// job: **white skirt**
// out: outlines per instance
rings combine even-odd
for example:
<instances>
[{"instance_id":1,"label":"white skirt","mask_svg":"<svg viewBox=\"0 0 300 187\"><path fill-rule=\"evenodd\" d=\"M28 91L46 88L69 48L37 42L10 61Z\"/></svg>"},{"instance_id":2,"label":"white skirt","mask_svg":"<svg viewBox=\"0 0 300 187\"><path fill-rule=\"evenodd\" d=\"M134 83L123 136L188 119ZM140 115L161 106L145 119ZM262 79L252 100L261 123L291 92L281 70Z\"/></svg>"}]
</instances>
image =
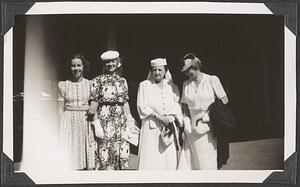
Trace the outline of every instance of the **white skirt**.
<instances>
[{"instance_id":1,"label":"white skirt","mask_svg":"<svg viewBox=\"0 0 300 187\"><path fill-rule=\"evenodd\" d=\"M60 141L67 160L68 160L68 167L74 170L91 169L95 168L95 147L96 145L94 139L94 133L86 119L86 111L65 111L62 117L61 122Z\"/></svg>"},{"instance_id":2,"label":"white skirt","mask_svg":"<svg viewBox=\"0 0 300 187\"><path fill-rule=\"evenodd\" d=\"M140 135L140 141L138 157L138 169L141 170L176 170L177 164L177 153L176 149L175 142L171 143L169 146L165 146L162 142L160 136L161 128L162 128L161 124L157 124L158 120L151 117L151 121L149 118L143 119L142 124ZM156 123L156 124L149 125L151 123Z\"/></svg>"},{"instance_id":3,"label":"white skirt","mask_svg":"<svg viewBox=\"0 0 300 187\"><path fill-rule=\"evenodd\" d=\"M179 159L178 170L217 170L217 140L216 138L210 130L207 132L203 134L197 134L193 128L196 124L195 123L197 119L197 114L193 114L191 111L192 122L191 127L192 125L192 131L193 132L189 133L186 132L186 138L185 140L183 149ZM206 124L201 124L204 125L208 125Z\"/></svg>"}]
</instances>

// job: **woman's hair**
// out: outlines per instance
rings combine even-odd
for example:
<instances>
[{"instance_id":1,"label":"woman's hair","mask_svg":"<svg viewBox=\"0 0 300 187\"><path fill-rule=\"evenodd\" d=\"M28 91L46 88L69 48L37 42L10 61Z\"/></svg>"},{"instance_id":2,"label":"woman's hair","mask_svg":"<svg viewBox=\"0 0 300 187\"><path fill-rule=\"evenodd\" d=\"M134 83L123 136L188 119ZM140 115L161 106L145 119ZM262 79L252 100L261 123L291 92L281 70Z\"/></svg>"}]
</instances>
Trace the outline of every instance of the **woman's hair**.
<instances>
[{"instance_id":1,"label":"woman's hair","mask_svg":"<svg viewBox=\"0 0 300 187\"><path fill-rule=\"evenodd\" d=\"M90 63L89 62L82 53L74 53L69 60L67 64L67 71L69 76L71 76L71 63L73 59L80 59L82 61L83 67L83 77L86 77L88 75L89 71L89 67Z\"/></svg>"},{"instance_id":2,"label":"woman's hair","mask_svg":"<svg viewBox=\"0 0 300 187\"><path fill-rule=\"evenodd\" d=\"M187 69L197 70L201 70L202 66L202 63L200 59L193 53L189 53L187 54L183 57L183 61L187 59L193 60L192 61L192 65Z\"/></svg>"}]
</instances>

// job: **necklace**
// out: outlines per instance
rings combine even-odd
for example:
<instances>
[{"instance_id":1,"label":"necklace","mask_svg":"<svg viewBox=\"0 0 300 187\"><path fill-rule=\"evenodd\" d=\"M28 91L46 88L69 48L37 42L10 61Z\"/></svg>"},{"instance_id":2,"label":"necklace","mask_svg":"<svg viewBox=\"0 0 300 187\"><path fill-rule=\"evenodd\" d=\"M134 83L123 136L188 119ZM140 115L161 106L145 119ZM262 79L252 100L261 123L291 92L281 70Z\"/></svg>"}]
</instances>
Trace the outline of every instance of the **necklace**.
<instances>
[{"instance_id":1,"label":"necklace","mask_svg":"<svg viewBox=\"0 0 300 187\"><path fill-rule=\"evenodd\" d=\"M194 83L197 89L195 89L195 92L197 92L199 86L203 78L203 74L201 72L194 81Z\"/></svg>"},{"instance_id":2,"label":"necklace","mask_svg":"<svg viewBox=\"0 0 300 187\"><path fill-rule=\"evenodd\" d=\"M203 78L203 74L201 72L201 75L200 73L194 81L196 83L200 83L201 82Z\"/></svg>"}]
</instances>

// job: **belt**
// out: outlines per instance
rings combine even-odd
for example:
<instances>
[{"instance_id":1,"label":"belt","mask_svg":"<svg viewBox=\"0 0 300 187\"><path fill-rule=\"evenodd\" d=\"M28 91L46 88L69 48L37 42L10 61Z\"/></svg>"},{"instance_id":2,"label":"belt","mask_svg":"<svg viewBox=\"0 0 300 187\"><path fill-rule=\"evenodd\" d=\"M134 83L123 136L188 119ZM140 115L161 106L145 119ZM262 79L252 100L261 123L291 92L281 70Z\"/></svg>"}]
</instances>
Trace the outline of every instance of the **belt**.
<instances>
[{"instance_id":1,"label":"belt","mask_svg":"<svg viewBox=\"0 0 300 187\"><path fill-rule=\"evenodd\" d=\"M85 111L89 110L89 106L88 105L85 105L81 106L65 106L65 110L68 111Z\"/></svg>"},{"instance_id":2,"label":"belt","mask_svg":"<svg viewBox=\"0 0 300 187\"><path fill-rule=\"evenodd\" d=\"M124 106L124 103L120 102L100 102L99 105L100 106L108 105L111 106Z\"/></svg>"}]
</instances>

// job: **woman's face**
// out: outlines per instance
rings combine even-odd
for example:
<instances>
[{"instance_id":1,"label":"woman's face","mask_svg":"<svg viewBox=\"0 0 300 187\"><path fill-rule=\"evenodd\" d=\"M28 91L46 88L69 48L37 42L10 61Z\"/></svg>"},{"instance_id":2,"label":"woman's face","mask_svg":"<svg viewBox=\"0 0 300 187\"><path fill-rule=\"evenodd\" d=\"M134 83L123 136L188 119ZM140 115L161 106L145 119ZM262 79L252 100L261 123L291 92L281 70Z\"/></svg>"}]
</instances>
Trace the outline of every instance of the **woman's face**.
<instances>
[{"instance_id":1,"label":"woman's face","mask_svg":"<svg viewBox=\"0 0 300 187\"><path fill-rule=\"evenodd\" d=\"M195 70L191 68L188 69L188 70L184 72L186 76L187 76L192 80L194 81L197 80L198 72L199 74L200 70Z\"/></svg>"},{"instance_id":2,"label":"woman's face","mask_svg":"<svg viewBox=\"0 0 300 187\"><path fill-rule=\"evenodd\" d=\"M157 67L153 67L152 70L153 75L155 82L161 82L162 78L163 79L165 75L165 70L164 66L155 66Z\"/></svg>"},{"instance_id":3,"label":"woman's face","mask_svg":"<svg viewBox=\"0 0 300 187\"><path fill-rule=\"evenodd\" d=\"M117 70L118 64L118 63L117 59L114 59L106 61L104 63L105 72L112 73L113 73Z\"/></svg>"},{"instance_id":4,"label":"woman's face","mask_svg":"<svg viewBox=\"0 0 300 187\"><path fill-rule=\"evenodd\" d=\"M71 71L73 78L79 78L83 76L83 63L81 59L75 58L76 59L72 59L71 62Z\"/></svg>"}]
</instances>

